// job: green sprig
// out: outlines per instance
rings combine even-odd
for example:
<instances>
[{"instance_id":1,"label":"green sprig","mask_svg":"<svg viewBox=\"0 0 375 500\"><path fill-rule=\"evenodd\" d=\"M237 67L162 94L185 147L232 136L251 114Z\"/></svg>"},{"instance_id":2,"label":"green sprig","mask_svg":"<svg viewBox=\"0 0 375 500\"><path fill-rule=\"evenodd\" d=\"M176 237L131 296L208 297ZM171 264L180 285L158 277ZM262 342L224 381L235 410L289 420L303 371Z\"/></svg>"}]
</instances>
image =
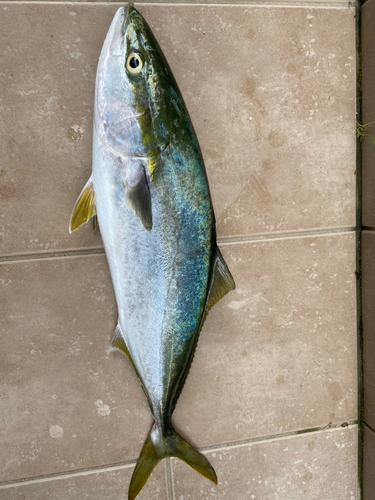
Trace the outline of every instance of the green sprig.
<instances>
[{"instance_id":1,"label":"green sprig","mask_svg":"<svg viewBox=\"0 0 375 500\"><path fill-rule=\"evenodd\" d=\"M369 137L373 144L375 145L375 138L370 134L366 131L369 129L375 124L375 121L371 122L364 124L363 125L357 122L357 138L361 137Z\"/></svg>"}]
</instances>

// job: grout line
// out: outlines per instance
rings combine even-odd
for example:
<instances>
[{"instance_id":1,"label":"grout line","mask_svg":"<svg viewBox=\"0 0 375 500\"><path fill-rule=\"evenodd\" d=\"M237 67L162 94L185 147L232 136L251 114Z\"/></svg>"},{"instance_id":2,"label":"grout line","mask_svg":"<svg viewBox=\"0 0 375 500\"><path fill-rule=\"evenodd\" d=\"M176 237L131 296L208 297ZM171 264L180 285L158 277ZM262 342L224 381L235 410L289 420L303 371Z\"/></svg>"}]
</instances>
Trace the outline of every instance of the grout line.
<instances>
[{"instance_id":1,"label":"grout line","mask_svg":"<svg viewBox=\"0 0 375 500\"><path fill-rule=\"evenodd\" d=\"M356 227L340 227L336 228L296 231L286 232L277 232L265 234L258 234L243 236L225 237L217 238L218 245L226 245L238 243L243 243L255 241L277 240L284 239L291 239L321 236L341 234L346 233L352 233L356 231Z\"/></svg>"},{"instance_id":2,"label":"grout line","mask_svg":"<svg viewBox=\"0 0 375 500\"><path fill-rule=\"evenodd\" d=\"M258 437L215 445L199 448L199 451L206 452L216 450L228 449L237 448L243 446L247 444L252 444L260 442L268 441L285 439L287 437L295 436L328 430L352 427L358 425L358 420L352 420L347 422L337 423L330 423L327 425L318 427L280 433L272 435Z\"/></svg>"},{"instance_id":3,"label":"grout line","mask_svg":"<svg viewBox=\"0 0 375 500\"><path fill-rule=\"evenodd\" d=\"M173 482L171 464L171 459L168 457L165 462L166 481L167 499L168 500L174 500L175 497L174 494Z\"/></svg>"},{"instance_id":4,"label":"grout line","mask_svg":"<svg viewBox=\"0 0 375 500\"><path fill-rule=\"evenodd\" d=\"M19 254L0 256L0 264L4 262L13 262L35 260L54 259L79 256L96 255L104 254L104 247L92 247L92 248L72 250L64 250L52 252L46 252Z\"/></svg>"},{"instance_id":5,"label":"grout line","mask_svg":"<svg viewBox=\"0 0 375 500\"><path fill-rule=\"evenodd\" d=\"M371 432L375 434L375 431L368 423L364 422L364 426L368 428Z\"/></svg>"},{"instance_id":6,"label":"grout line","mask_svg":"<svg viewBox=\"0 0 375 500\"><path fill-rule=\"evenodd\" d=\"M364 231L368 231L373 232L375 231L375 227L367 226L362 226L362 230Z\"/></svg>"},{"instance_id":7,"label":"grout line","mask_svg":"<svg viewBox=\"0 0 375 500\"><path fill-rule=\"evenodd\" d=\"M173 2L169 3L162 1L151 1L146 0L142 1L136 1L134 5L159 5L168 6L173 5L175 6L180 5L187 6L191 5L200 7L205 6L212 6L217 7L225 5L233 7L246 6L253 6L267 8L271 7L280 8L299 8L348 9L353 8L356 2L339 1L319 0L293 0L289 1L285 0L235 0L223 0L220 2L207 0L207 2L196 2L193 0L191 2L184 0L176 0Z\"/></svg>"},{"instance_id":8,"label":"grout line","mask_svg":"<svg viewBox=\"0 0 375 500\"><path fill-rule=\"evenodd\" d=\"M311 230L280 233L259 234L243 236L225 237L217 238L218 245L223 246L232 244L249 243L255 241L272 241L284 239L292 239L331 235L337 235L355 232L356 227L341 227L337 228L318 230ZM64 250L52 252L46 252L19 254L15 254L0 256L0 264L5 262L9 263L14 262L36 260L57 259L71 257L82 256L99 255L104 254L104 247L92 247L92 248L73 250Z\"/></svg>"},{"instance_id":9,"label":"grout line","mask_svg":"<svg viewBox=\"0 0 375 500\"><path fill-rule=\"evenodd\" d=\"M290 1L280 0L265 0L261 1L253 0L236 0L236 4L231 0L224 0L218 3L217 0L204 2L198 2L182 0L183 1L176 0L170 3L162 1L150 2L146 1L136 2L136 5L151 5L174 6L178 5L185 6L211 6L216 7L225 5L229 5L233 7L242 6L270 7L295 8L311 8L334 9L349 9L355 6L356 2L339 1L315 0ZM17 4L24 5L61 5L80 6L84 5L93 6L122 6L121 0L112 2L94 1L61 1L27 0L0 0L0 5L3 4L13 5Z\"/></svg>"},{"instance_id":10,"label":"grout line","mask_svg":"<svg viewBox=\"0 0 375 500\"><path fill-rule=\"evenodd\" d=\"M85 468L72 471L60 472L21 479L17 479L8 481L0 482L0 489L4 489L27 484L33 484L39 482L47 482L55 480L59 480L81 476L91 475L92 474L120 470L132 467L136 464L137 460L130 460L128 461L120 462L116 463Z\"/></svg>"},{"instance_id":11,"label":"grout line","mask_svg":"<svg viewBox=\"0 0 375 500\"><path fill-rule=\"evenodd\" d=\"M129 468L136 464L137 460L129 460L127 461L79 469L73 471L61 472L15 480L0 482L0 489L6 489L17 486L39 482L45 482L104 472L113 471ZM241 447L245 445L280 439L284 439L291 436L297 436L305 434L309 434L326 430L337 430L358 425L358 419L340 423L330 423L325 426L310 428L264 436L256 437L238 441L230 442L199 448L197 449L201 452ZM167 486L171 487L170 492L173 496L167 500L174 500L173 478L173 474L170 462L168 458L166 465L166 472Z\"/></svg>"}]
</instances>

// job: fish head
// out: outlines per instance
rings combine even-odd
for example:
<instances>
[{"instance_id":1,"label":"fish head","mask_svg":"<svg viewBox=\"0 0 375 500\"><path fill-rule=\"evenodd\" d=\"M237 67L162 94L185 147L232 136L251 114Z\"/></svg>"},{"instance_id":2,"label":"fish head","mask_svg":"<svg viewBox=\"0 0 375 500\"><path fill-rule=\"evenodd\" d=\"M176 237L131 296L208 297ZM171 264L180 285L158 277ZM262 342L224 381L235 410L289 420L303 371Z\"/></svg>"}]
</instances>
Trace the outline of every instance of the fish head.
<instances>
[{"instance_id":1,"label":"fish head","mask_svg":"<svg viewBox=\"0 0 375 500\"><path fill-rule=\"evenodd\" d=\"M149 26L140 13L133 7L121 7L116 13L104 43L98 66L96 84L95 115L95 128L102 141L117 154L125 156L137 156L150 158L157 157L169 143L172 135L176 134L187 113L176 83L166 60Z\"/></svg>"}]
</instances>

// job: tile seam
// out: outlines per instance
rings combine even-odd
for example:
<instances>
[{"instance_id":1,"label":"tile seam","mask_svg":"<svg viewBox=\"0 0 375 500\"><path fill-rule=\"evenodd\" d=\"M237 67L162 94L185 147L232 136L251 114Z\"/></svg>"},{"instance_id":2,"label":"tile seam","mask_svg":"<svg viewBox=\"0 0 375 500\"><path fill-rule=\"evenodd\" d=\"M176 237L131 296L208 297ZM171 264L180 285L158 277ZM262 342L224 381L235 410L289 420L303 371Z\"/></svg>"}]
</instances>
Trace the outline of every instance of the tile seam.
<instances>
[{"instance_id":1,"label":"tile seam","mask_svg":"<svg viewBox=\"0 0 375 500\"><path fill-rule=\"evenodd\" d=\"M47 482L55 480L60 480L74 477L83 476L99 473L112 471L116 471L132 467L136 464L137 460L130 460L128 461L120 462L113 464L109 464L74 470L75 471L65 471L54 473L12 480L8 481L0 482L0 490L27 484L33 484L43 482Z\"/></svg>"},{"instance_id":2,"label":"tile seam","mask_svg":"<svg viewBox=\"0 0 375 500\"><path fill-rule=\"evenodd\" d=\"M129 468L136 464L137 459L121 462L79 469L72 471L61 472L31 477L0 482L0 489L6 489L27 484L32 484L40 482L45 482L93 474L119 470ZM346 428L353 428L358 425L358 420L349 420L349 421L337 423L329 423L328 425L269 435L257 437L198 448L199 452L204 452L217 450L237 448L248 444L252 444L284 439L288 437L297 436L328 430L338 430ZM169 500L174 500L172 474L172 469L170 468L170 476L173 497Z\"/></svg>"},{"instance_id":3,"label":"tile seam","mask_svg":"<svg viewBox=\"0 0 375 500\"><path fill-rule=\"evenodd\" d=\"M219 245L233 244L238 243L243 243L257 241L279 240L286 239L293 239L311 237L333 235L338 235L350 233L355 233L356 229L353 225L352 227L345 227L322 229L317 229L297 231L283 232L278 233L276 232L267 234L263 233L245 236L222 237L217 239Z\"/></svg>"},{"instance_id":4,"label":"tile seam","mask_svg":"<svg viewBox=\"0 0 375 500\"><path fill-rule=\"evenodd\" d=\"M330 430L338 430L348 428L352 428L358 425L358 420L350 420L350 421L339 423L329 423L328 425L288 432L258 437L226 443L220 444L199 448L199 451L203 452L219 450L236 448L250 444L258 443L268 441L281 440L290 437L308 434Z\"/></svg>"},{"instance_id":5,"label":"tile seam","mask_svg":"<svg viewBox=\"0 0 375 500\"><path fill-rule=\"evenodd\" d=\"M323 1L315 0L289 1L265 0L261 1L253 0L239 0L235 3L230 0L222 0L222 2L212 2L208 1L195 3L194 0L190 2L184 1L175 1L170 3L164 2L150 2L146 1L139 1L135 2L135 5L161 5L165 6L174 5L191 6L189 5L200 6L216 6L216 7L225 5L234 7L241 6L252 6L268 8L270 7L295 8L313 8L330 9L328 8L337 9L349 9L355 6L357 2L346 2L321 0Z\"/></svg>"},{"instance_id":6,"label":"tile seam","mask_svg":"<svg viewBox=\"0 0 375 500\"><path fill-rule=\"evenodd\" d=\"M174 6L178 5L183 6L221 6L225 5L234 7L241 6L252 6L268 8L271 7L280 8L309 8L336 9L340 10L349 9L355 6L357 2L342 2L322 0L289 1L265 0L261 1L253 0L239 0L236 4L229 0L225 1L212 3L209 1L196 3L192 0L191 2L173 2L169 3L163 2L134 2L138 5L151 5ZM65 1L23 0L0 0L0 4L11 5L65 5L76 6L80 5L93 6L111 6L122 5L122 1L108 2ZM129 2L123 2L126 4Z\"/></svg>"},{"instance_id":7,"label":"tile seam","mask_svg":"<svg viewBox=\"0 0 375 500\"><path fill-rule=\"evenodd\" d=\"M47 260L71 257L91 255L97 255L104 254L104 247L93 247L93 248L70 250L64 250L52 252L29 253L21 254L12 254L8 255L0 256L0 263L11 262L35 261L42 260Z\"/></svg>"},{"instance_id":8,"label":"tile seam","mask_svg":"<svg viewBox=\"0 0 375 500\"><path fill-rule=\"evenodd\" d=\"M165 463L166 482L166 486L167 500L174 500L174 492L172 475L171 460L169 457L167 457Z\"/></svg>"},{"instance_id":9,"label":"tile seam","mask_svg":"<svg viewBox=\"0 0 375 500\"><path fill-rule=\"evenodd\" d=\"M234 237L222 237L217 239L218 245L223 246L233 244L250 243L256 241L266 241L270 240L274 241L286 239L294 239L310 237L347 234L354 233L357 229L354 227L342 227L340 228L333 228L325 230L311 230L290 232L280 233L262 234ZM99 255L104 254L104 247L93 247L93 248L70 250L64 250L52 252L29 253L21 254L13 254L0 256L0 264L5 263L31 261L48 260L72 257L82 256Z\"/></svg>"},{"instance_id":10,"label":"tile seam","mask_svg":"<svg viewBox=\"0 0 375 500\"><path fill-rule=\"evenodd\" d=\"M371 432L375 434L375 430L370 426L372 425L370 425L366 422L364 422L365 427L367 427Z\"/></svg>"}]
</instances>

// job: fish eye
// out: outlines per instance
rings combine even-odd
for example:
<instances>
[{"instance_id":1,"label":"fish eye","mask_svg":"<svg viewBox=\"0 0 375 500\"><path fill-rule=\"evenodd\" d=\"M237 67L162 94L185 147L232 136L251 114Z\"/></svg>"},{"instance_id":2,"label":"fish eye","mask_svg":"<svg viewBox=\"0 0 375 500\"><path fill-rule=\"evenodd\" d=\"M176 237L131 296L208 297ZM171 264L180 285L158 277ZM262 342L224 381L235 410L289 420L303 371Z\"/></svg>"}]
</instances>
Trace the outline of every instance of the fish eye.
<instances>
[{"instance_id":1,"label":"fish eye","mask_svg":"<svg viewBox=\"0 0 375 500\"><path fill-rule=\"evenodd\" d=\"M136 53L131 53L128 57L126 63L126 68L129 73L133 75L139 75L141 72L144 64L142 59L140 55Z\"/></svg>"}]
</instances>

